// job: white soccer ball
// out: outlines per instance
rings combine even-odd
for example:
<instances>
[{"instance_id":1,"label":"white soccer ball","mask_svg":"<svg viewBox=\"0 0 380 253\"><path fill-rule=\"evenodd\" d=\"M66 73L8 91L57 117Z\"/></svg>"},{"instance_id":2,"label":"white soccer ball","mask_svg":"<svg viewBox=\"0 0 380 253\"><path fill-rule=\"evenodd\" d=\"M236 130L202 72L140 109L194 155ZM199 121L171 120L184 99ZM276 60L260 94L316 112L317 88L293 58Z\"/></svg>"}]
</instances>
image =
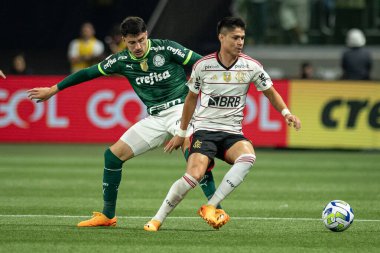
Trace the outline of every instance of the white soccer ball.
<instances>
[{"instance_id":1,"label":"white soccer ball","mask_svg":"<svg viewBox=\"0 0 380 253\"><path fill-rule=\"evenodd\" d=\"M322 213L322 219L325 226L332 231L336 232L340 232L346 230L353 222L354 218L354 214L352 209L349 204L344 201L340 200L333 200L327 204Z\"/></svg>"}]
</instances>

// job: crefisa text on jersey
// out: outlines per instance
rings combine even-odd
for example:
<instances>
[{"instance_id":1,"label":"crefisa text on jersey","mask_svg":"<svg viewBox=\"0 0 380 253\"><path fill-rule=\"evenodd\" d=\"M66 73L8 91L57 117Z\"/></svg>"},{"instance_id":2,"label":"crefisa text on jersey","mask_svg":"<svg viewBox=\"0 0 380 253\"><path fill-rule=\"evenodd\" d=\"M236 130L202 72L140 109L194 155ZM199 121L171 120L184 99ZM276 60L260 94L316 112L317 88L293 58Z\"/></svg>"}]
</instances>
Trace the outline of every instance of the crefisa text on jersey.
<instances>
[{"instance_id":1,"label":"crefisa text on jersey","mask_svg":"<svg viewBox=\"0 0 380 253\"><path fill-rule=\"evenodd\" d=\"M181 49L171 47L170 45L169 47L168 45L167 50L171 51L174 55L176 54L181 57L183 58L185 57L185 53L180 50Z\"/></svg>"},{"instance_id":2,"label":"crefisa text on jersey","mask_svg":"<svg viewBox=\"0 0 380 253\"><path fill-rule=\"evenodd\" d=\"M154 72L149 74L149 75L136 78L136 84L140 85L146 83L144 84L148 84L152 85L157 82L164 80L170 77L171 76L169 71L167 69L166 71L162 73L158 73Z\"/></svg>"},{"instance_id":3,"label":"crefisa text on jersey","mask_svg":"<svg viewBox=\"0 0 380 253\"><path fill-rule=\"evenodd\" d=\"M106 69L112 66L112 63L113 65L116 61L116 59L114 58L110 58L112 59L108 59L107 63L104 65L104 69Z\"/></svg>"}]
</instances>

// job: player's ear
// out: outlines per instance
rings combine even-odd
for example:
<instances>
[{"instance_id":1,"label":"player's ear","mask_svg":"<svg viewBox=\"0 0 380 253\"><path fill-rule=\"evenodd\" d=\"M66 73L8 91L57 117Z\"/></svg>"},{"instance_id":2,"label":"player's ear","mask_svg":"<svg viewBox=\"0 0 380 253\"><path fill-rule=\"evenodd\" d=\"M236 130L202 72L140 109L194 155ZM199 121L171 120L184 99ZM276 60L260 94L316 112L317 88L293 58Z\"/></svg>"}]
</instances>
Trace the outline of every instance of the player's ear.
<instances>
[{"instance_id":1,"label":"player's ear","mask_svg":"<svg viewBox=\"0 0 380 253\"><path fill-rule=\"evenodd\" d=\"M222 42L222 41L224 37L225 36L221 33L219 33L218 36L219 41Z\"/></svg>"}]
</instances>

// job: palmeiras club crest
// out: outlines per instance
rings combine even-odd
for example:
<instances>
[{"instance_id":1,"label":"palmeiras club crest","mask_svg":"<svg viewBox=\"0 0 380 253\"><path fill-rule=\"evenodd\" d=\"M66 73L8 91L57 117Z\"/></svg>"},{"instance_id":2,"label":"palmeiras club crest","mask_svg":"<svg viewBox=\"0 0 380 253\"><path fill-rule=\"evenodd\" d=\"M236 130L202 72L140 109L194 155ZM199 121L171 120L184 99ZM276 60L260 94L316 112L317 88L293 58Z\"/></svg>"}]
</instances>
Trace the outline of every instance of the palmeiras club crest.
<instances>
[{"instance_id":1,"label":"palmeiras club crest","mask_svg":"<svg viewBox=\"0 0 380 253\"><path fill-rule=\"evenodd\" d=\"M164 55L163 57L161 54L158 54L154 56L153 59L153 63L156 67L160 67L164 65L165 61Z\"/></svg>"}]
</instances>

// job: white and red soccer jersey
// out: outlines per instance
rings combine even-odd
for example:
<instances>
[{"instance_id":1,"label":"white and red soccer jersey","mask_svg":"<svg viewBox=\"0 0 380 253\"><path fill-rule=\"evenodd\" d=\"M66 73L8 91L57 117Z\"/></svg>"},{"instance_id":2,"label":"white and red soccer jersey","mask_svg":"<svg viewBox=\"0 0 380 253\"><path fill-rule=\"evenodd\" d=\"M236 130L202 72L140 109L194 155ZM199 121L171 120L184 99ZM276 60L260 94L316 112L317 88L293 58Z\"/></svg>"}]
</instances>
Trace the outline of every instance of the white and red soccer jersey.
<instances>
[{"instance_id":1,"label":"white and red soccer jersey","mask_svg":"<svg viewBox=\"0 0 380 253\"><path fill-rule=\"evenodd\" d=\"M222 131L235 134L242 134L243 110L245 106L247 93L251 83L253 83L258 91L262 91L268 89L273 85L271 79L265 71L260 63L245 54L240 54L237 60L231 67L227 68L219 61L217 52L204 57L194 64L192 74L187 84L190 90L195 93L200 95L200 105L193 118L194 130Z\"/></svg>"}]
</instances>

